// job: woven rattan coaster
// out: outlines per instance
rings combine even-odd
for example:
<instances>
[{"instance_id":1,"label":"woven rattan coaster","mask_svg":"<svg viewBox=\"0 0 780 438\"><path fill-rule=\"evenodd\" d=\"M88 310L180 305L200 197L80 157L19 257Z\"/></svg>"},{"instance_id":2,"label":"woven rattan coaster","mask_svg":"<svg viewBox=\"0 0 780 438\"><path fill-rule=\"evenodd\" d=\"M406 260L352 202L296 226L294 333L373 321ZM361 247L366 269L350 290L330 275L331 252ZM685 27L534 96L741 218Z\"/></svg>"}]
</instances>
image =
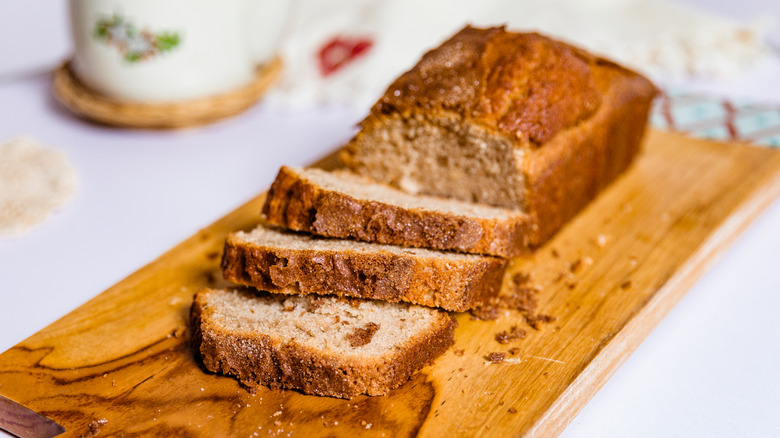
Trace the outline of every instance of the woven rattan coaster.
<instances>
[{"instance_id":1,"label":"woven rattan coaster","mask_svg":"<svg viewBox=\"0 0 780 438\"><path fill-rule=\"evenodd\" d=\"M54 72L53 92L58 101L73 112L88 119L110 125L132 128L161 129L171 129L200 126L240 113L258 101L278 76L282 68L282 62L277 58L262 66L258 67L255 78L250 84L226 93L208 97L173 103L165 103L149 104L124 101L103 95L91 89L79 81L70 68L69 61L65 63Z\"/></svg>"}]
</instances>

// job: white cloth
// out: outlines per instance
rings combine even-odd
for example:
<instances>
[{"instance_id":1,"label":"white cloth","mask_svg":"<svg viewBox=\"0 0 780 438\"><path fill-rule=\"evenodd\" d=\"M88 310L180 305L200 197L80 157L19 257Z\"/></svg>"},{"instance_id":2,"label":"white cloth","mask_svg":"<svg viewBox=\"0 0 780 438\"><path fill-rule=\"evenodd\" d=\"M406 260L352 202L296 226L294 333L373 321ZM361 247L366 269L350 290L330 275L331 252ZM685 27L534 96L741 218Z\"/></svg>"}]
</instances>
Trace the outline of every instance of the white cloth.
<instances>
[{"instance_id":1,"label":"white cloth","mask_svg":"<svg viewBox=\"0 0 780 438\"><path fill-rule=\"evenodd\" d=\"M468 23L482 27L506 24L512 30L538 31L572 43L638 69L660 82L689 76L706 77L727 76L742 71L753 62L765 57L767 51L762 43L763 23L738 23L678 4L655 0L593 0L586 2L574 0L480 0L299 0L280 49L285 62L284 79L269 96L271 103L289 108L308 107L319 104L343 104L364 109L373 103L395 77L412 66L424 52L434 47ZM318 52L335 37L365 37L373 40L373 46L366 53L325 78L319 71Z\"/></svg>"}]
</instances>

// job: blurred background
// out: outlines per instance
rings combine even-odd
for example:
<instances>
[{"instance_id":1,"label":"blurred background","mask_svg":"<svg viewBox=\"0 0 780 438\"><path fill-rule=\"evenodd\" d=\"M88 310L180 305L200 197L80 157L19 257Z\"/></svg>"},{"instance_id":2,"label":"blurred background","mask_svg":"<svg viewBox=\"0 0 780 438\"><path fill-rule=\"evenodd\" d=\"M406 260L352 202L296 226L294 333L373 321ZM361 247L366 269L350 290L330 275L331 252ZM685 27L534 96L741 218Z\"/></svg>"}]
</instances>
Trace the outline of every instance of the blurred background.
<instances>
[{"instance_id":1,"label":"blurred background","mask_svg":"<svg viewBox=\"0 0 780 438\"><path fill-rule=\"evenodd\" d=\"M214 41L205 38L195 48L160 25L144 36L156 49L127 33L127 24L108 22L110 38L77 47L71 32L68 2L63 0L0 1L0 145L20 136L65 155L76 178L73 194L52 216L19 234L0 237L0 351L4 351L154 259L163 252L267 188L280 165L306 165L339 147L355 133L355 126L391 80L466 23L539 30L623 62L646 73L664 90L652 118L653 126L707 138L744 141L767 147L780 147L780 2L708 0L483 1L329 1L257 2L254 7L274 19L263 25L207 22ZM764 299L780 290L780 282L770 274L777 268L776 248L780 243L780 206L776 204L708 275L704 277L569 427L564 436L775 436L780 427L775 410L780 404L780 379L773 367L763 365L779 358L777 325L763 324L757 339L751 328L756 309L773 309ZM122 129L88 121L61 105L52 94L52 72L76 53L83 54L81 79L94 88L137 85L139 96L154 83L193 81L180 102L241 88L255 79L240 63L269 63L276 54L285 66L269 91L245 111L211 124L180 130ZM216 87L198 85L207 72L164 70L160 61L178 50L200 63L208 55ZM118 53L148 67L148 82L134 82L100 63L99 56ZM245 50L219 37L221 28L233 29L235 38L255 41ZM199 22L195 6L174 11L181 23ZM131 21L138 16L118 6L112 13ZM730 299L736 288L745 301L736 307ZM219 72L233 68L232 79L219 79ZM258 33L274 24L279 35ZM728 318L744 324L725 323Z\"/></svg>"}]
</instances>

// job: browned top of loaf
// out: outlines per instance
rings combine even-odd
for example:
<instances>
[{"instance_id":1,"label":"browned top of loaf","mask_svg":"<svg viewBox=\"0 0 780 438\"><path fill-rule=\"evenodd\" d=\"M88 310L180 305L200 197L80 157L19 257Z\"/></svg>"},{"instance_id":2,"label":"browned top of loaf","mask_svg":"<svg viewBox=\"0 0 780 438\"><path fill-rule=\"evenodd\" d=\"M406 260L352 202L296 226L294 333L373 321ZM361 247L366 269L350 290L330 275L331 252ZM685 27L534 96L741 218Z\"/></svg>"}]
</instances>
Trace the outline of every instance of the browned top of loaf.
<instances>
[{"instance_id":1,"label":"browned top of loaf","mask_svg":"<svg viewBox=\"0 0 780 438\"><path fill-rule=\"evenodd\" d=\"M437 48L425 54L417 65L394 81L373 108L364 125L374 117L395 112L405 113L419 108L427 113L454 112L467 119L520 141L541 145L561 131L590 117L599 107L612 79L597 72L600 68L619 69L625 75L641 77L635 73L592 55L582 50L535 33L509 33L502 27L479 29L468 26ZM645 80L653 94L655 88Z\"/></svg>"}]
</instances>

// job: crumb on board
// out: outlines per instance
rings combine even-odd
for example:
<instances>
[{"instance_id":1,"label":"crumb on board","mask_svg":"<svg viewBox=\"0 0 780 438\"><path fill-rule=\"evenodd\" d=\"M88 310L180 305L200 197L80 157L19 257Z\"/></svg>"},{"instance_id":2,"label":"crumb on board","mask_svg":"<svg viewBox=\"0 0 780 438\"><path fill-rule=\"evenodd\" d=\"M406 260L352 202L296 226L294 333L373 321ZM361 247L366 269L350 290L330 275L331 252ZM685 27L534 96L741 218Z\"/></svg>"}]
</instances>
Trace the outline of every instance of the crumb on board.
<instances>
[{"instance_id":1,"label":"crumb on board","mask_svg":"<svg viewBox=\"0 0 780 438\"><path fill-rule=\"evenodd\" d=\"M452 352L457 356L462 357L464 355L465 351L464 349L457 349Z\"/></svg>"},{"instance_id":2,"label":"crumb on board","mask_svg":"<svg viewBox=\"0 0 780 438\"><path fill-rule=\"evenodd\" d=\"M472 320L492 321L497 319L499 315L499 311L498 307L488 304L489 305L482 306L469 310Z\"/></svg>"},{"instance_id":3,"label":"crumb on board","mask_svg":"<svg viewBox=\"0 0 780 438\"><path fill-rule=\"evenodd\" d=\"M516 326L512 326L509 330L502 331L496 334L495 338L498 343L503 344L507 344L515 340L524 339L527 335L526 331Z\"/></svg>"},{"instance_id":4,"label":"crumb on board","mask_svg":"<svg viewBox=\"0 0 780 438\"><path fill-rule=\"evenodd\" d=\"M537 301L536 297L540 290L538 286L533 285L529 274L521 273L515 273L509 285L510 290L508 295L503 295L491 300L488 304L469 311L472 320L492 321L498 319L500 309L510 309L524 313L526 322L536 330L540 330L541 324L556 321L555 317L543 314L536 314ZM496 340L501 343L507 343L512 340L525 337L525 331L519 330L514 333L515 337L510 332L505 335L503 332L496 335ZM577 283L569 284L570 290L575 287Z\"/></svg>"},{"instance_id":5,"label":"crumb on board","mask_svg":"<svg viewBox=\"0 0 780 438\"><path fill-rule=\"evenodd\" d=\"M498 364L503 362L504 361L506 357L506 353L502 352L491 352L491 353L486 354L485 359L494 364Z\"/></svg>"},{"instance_id":6,"label":"crumb on board","mask_svg":"<svg viewBox=\"0 0 780 438\"><path fill-rule=\"evenodd\" d=\"M553 316L544 314L538 314L534 315L526 314L525 318L527 323L536 330L541 330L541 324L544 324L554 322L557 318Z\"/></svg>"},{"instance_id":7,"label":"crumb on board","mask_svg":"<svg viewBox=\"0 0 780 438\"><path fill-rule=\"evenodd\" d=\"M87 427L88 427L88 433L83 436L92 437L97 436L100 432L100 428L108 423L108 420L105 418L100 418L102 419L95 420L89 423Z\"/></svg>"},{"instance_id":8,"label":"crumb on board","mask_svg":"<svg viewBox=\"0 0 780 438\"><path fill-rule=\"evenodd\" d=\"M521 350L520 347L514 347L510 349L509 352L512 356L515 356L520 353Z\"/></svg>"},{"instance_id":9,"label":"crumb on board","mask_svg":"<svg viewBox=\"0 0 780 438\"><path fill-rule=\"evenodd\" d=\"M509 407L507 411L512 414L514 414L518 412L516 408L512 407Z\"/></svg>"}]
</instances>

